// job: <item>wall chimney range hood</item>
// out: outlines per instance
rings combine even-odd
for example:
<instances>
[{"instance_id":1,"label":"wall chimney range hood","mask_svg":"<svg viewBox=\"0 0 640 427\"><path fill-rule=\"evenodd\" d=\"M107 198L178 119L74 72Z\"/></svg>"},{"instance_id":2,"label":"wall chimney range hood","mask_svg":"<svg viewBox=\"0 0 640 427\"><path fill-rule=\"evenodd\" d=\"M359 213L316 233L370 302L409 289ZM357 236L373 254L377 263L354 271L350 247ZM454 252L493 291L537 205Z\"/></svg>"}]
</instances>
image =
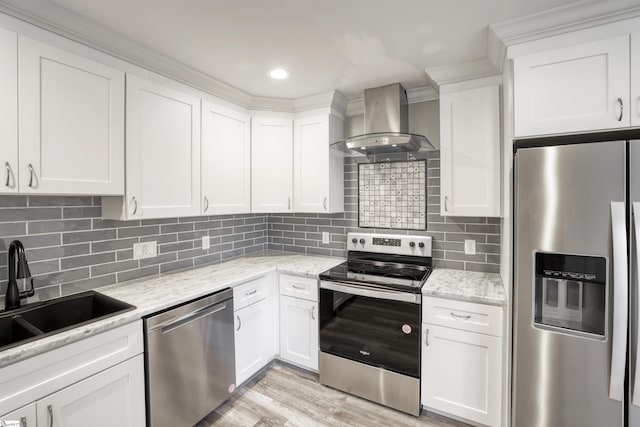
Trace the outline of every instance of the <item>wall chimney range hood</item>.
<instances>
[{"instance_id":1,"label":"wall chimney range hood","mask_svg":"<svg viewBox=\"0 0 640 427\"><path fill-rule=\"evenodd\" d=\"M408 105L406 91L400 83L364 90L364 128L365 134L348 138L334 144L334 148L338 149L351 156L360 155L373 156L383 154L398 154L434 150L433 146L424 135L408 134Z\"/></svg>"}]
</instances>

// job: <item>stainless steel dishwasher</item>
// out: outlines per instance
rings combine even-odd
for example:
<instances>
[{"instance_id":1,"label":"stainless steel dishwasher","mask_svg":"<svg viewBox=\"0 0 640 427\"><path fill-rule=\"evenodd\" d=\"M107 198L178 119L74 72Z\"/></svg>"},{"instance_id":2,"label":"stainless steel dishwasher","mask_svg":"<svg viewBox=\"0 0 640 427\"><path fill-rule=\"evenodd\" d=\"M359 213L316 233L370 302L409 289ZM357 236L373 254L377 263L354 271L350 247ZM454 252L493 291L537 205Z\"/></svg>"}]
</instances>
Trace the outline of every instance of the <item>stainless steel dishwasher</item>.
<instances>
[{"instance_id":1,"label":"stainless steel dishwasher","mask_svg":"<svg viewBox=\"0 0 640 427\"><path fill-rule=\"evenodd\" d=\"M233 293L230 288L149 317L144 320L146 335L145 345L146 363L147 422L150 427L191 427L227 399L235 389L235 362L233 318Z\"/></svg>"}]
</instances>

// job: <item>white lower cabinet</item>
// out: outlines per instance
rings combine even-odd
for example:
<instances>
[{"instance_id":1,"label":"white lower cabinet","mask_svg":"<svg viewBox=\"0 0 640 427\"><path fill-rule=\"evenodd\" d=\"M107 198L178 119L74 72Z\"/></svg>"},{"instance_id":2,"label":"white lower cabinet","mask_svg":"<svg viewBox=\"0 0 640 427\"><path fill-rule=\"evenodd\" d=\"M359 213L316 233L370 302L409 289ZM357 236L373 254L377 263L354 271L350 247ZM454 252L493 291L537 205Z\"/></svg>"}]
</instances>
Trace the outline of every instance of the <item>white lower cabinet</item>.
<instances>
[{"instance_id":1,"label":"white lower cabinet","mask_svg":"<svg viewBox=\"0 0 640 427\"><path fill-rule=\"evenodd\" d=\"M36 403L38 426L75 427L109 427L116 425L123 427L137 427L145 425L144 363L142 354L44 398Z\"/></svg>"},{"instance_id":2,"label":"white lower cabinet","mask_svg":"<svg viewBox=\"0 0 640 427\"><path fill-rule=\"evenodd\" d=\"M15 427L36 427L36 403L33 403L21 408L8 414L0 416L0 426Z\"/></svg>"},{"instance_id":3,"label":"white lower cabinet","mask_svg":"<svg viewBox=\"0 0 640 427\"><path fill-rule=\"evenodd\" d=\"M318 371L318 305L316 301L312 301L280 295L280 357L284 360L314 370Z\"/></svg>"},{"instance_id":4,"label":"white lower cabinet","mask_svg":"<svg viewBox=\"0 0 640 427\"><path fill-rule=\"evenodd\" d=\"M442 299L444 305L451 306L450 312L451 322L457 322L456 328L429 323L422 323L422 347L421 398L422 404L426 409L489 426L500 426L502 414L501 410L502 398L502 340L500 336L489 335L468 330L479 327L472 315L461 315L463 309L467 309L481 317L485 312L490 314L502 308L446 300ZM432 317L437 323L450 322L447 318ZM488 319L497 321L501 323L501 317L489 316ZM425 303L439 299L425 298ZM492 325L488 324L486 329L491 331ZM430 304L425 304L423 308L427 310Z\"/></svg>"},{"instance_id":5,"label":"white lower cabinet","mask_svg":"<svg viewBox=\"0 0 640 427\"><path fill-rule=\"evenodd\" d=\"M235 312L235 350L236 372L236 386L240 385L263 367L264 367L269 359L266 353L267 341L267 337L264 329L267 322L268 301L262 300L239 310Z\"/></svg>"}]
</instances>

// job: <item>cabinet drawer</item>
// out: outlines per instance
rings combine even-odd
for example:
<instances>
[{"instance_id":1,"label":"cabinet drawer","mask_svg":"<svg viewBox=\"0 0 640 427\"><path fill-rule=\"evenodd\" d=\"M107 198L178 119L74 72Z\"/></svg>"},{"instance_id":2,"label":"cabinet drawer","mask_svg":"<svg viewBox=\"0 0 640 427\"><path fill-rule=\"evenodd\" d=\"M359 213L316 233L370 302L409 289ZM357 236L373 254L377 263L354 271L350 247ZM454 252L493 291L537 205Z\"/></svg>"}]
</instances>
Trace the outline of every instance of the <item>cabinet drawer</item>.
<instances>
[{"instance_id":1,"label":"cabinet drawer","mask_svg":"<svg viewBox=\"0 0 640 427\"><path fill-rule=\"evenodd\" d=\"M318 280L310 278L281 274L279 282L280 290L280 295L284 295L304 299L315 302L318 300Z\"/></svg>"},{"instance_id":2,"label":"cabinet drawer","mask_svg":"<svg viewBox=\"0 0 640 427\"><path fill-rule=\"evenodd\" d=\"M502 307L472 303L461 301L430 297L423 297L422 322L438 325L500 337L502 336L503 323L502 319L503 313Z\"/></svg>"},{"instance_id":3,"label":"cabinet drawer","mask_svg":"<svg viewBox=\"0 0 640 427\"><path fill-rule=\"evenodd\" d=\"M234 312L256 302L265 299L267 294L267 280L266 275L233 288L234 306Z\"/></svg>"}]
</instances>

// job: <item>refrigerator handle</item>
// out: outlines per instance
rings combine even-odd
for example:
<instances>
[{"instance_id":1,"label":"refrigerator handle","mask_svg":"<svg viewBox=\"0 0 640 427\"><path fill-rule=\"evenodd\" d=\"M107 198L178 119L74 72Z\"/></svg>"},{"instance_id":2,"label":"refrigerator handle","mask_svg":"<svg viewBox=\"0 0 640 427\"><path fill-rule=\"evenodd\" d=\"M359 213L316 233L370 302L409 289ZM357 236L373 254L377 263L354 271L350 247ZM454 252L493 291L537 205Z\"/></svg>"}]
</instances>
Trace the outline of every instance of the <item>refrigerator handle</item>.
<instances>
[{"instance_id":1,"label":"refrigerator handle","mask_svg":"<svg viewBox=\"0 0 640 427\"><path fill-rule=\"evenodd\" d=\"M636 248L635 252L636 258L636 269L640 267L640 203L635 202L632 204L633 216L633 223L634 235L636 243ZM640 353L636 349L635 364L635 371L633 387L632 403L637 406L640 406ZM637 316L636 334L638 334L640 330L640 316ZM637 307L640 307L640 292L636 291L638 300ZM638 291L640 283L635 283L635 289ZM640 277L640 275L636 274L636 278ZM635 342L639 342L637 338Z\"/></svg>"},{"instance_id":2,"label":"refrigerator handle","mask_svg":"<svg viewBox=\"0 0 640 427\"><path fill-rule=\"evenodd\" d=\"M624 202L611 202L613 249L613 324L611 366L609 394L610 399L622 401L624 393L624 387L627 332L628 300L628 269L625 206Z\"/></svg>"}]
</instances>

